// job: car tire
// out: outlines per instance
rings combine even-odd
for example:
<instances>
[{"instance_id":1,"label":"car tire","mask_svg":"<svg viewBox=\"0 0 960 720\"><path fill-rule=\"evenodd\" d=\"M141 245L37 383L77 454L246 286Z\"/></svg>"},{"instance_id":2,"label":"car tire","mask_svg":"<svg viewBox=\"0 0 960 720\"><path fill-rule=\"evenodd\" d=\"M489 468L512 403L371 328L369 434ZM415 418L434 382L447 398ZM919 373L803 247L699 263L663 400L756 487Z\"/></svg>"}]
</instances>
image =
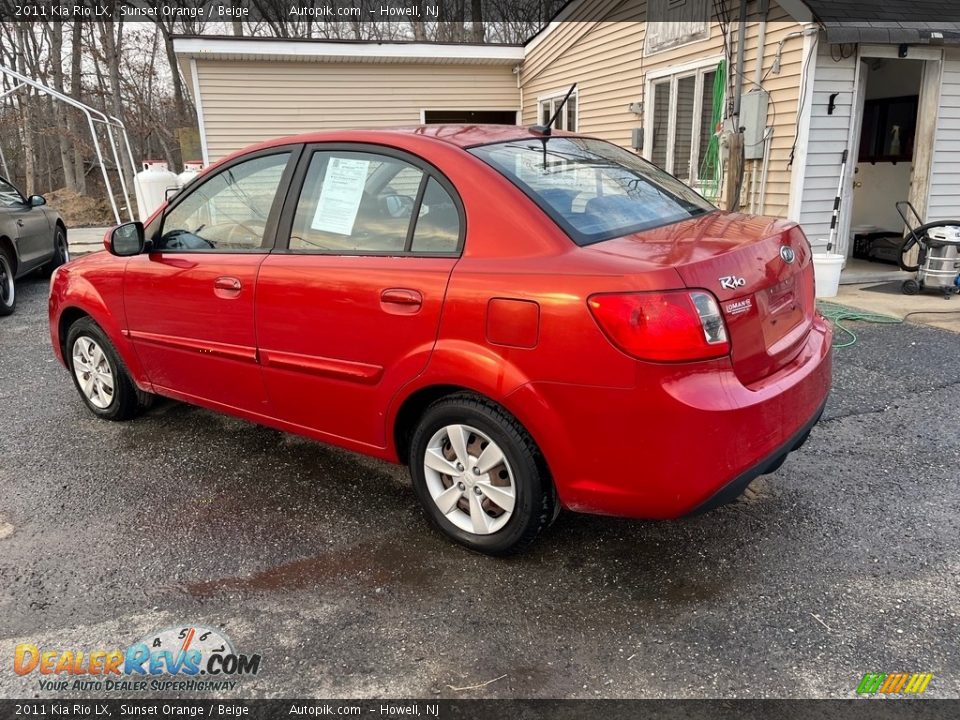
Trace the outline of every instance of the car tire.
<instances>
[{"instance_id":1,"label":"car tire","mask_svg":"<svg viewBox=\"0 0 960 720\"><path fill-rule=\"evenodd\" d=\"M52 258L49 262L42 266L41 271L42 275L48 277L58 268L66 263L70 261L69 248L67 241L65 230L58 225L56 229L54 245L54 254Z\"/></svg>"},{"instance_id":2,"label":"car tire","mask_svg":"<svg viewBox=\"0 0 960 720\"><path fill-rule=\"evenodd\" d=\"M499 556L513 554L525 548L555 519L558 502L543 456L529 434L515 418L494 402L471 394L458 394L441 399L429 406L423 414L411 440L409 464L414 489L425 512L432 522L451 539L476 551Z\"/></svg>"},{"instance_id":3,"label":"car tire","mask_svg":"<svg viewBox=\"0 0 960 720\"><path fill-rule=\"evenodd\" d=\"M151 396L138 390L113 345L100 327L91 318L80 318L69 328L65 349L65 356L75 385L86 406L98 417L113 421L123 421L135 417L145 404L144 399Z\"/></svg>"},{"instance_id":4,"label":"car tire","mask_svg":"<svg viewBox=\"0 0 960 720\"><path fill-rule=\"evenodd\" d=\"M0 316L5 316L13 313L16 307L16 290L12 259L6 250L0 249Z\"/></svg>"}]
</instances>

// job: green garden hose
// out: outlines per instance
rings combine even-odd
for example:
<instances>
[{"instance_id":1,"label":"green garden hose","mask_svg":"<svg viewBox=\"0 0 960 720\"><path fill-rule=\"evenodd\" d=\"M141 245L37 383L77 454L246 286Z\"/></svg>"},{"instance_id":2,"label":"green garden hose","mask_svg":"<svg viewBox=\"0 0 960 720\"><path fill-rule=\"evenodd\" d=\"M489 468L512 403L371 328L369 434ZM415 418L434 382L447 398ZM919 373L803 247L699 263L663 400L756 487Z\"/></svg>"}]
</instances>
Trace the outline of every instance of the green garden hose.
<instances>
[{"instance_id":1,"label":"green garden hose","mask_svg":"<svg viewBox=\"0 0 960 720\"><path fill-rule=\"evenodd\" d=\"M830 320L836 331L834 337L833 348L844 348L854 345L857 341L857 336L854 331L843 323L850 322L864 322L882 324L900 324L905 321L895 317L853 309L830 303L818 302L818 309L823 316Z\"/></svg>"},{"instance_id":2,"label":"green garden hose","mask_svg":"<svg viewBox=\"0 0 960 720\"><path fill-rule=\"evenodd\" d=\"M717 65L713 87L710 135L704 156L701 160L698 174L701 192L708 198L715 199L719 196L720 180L720 167L719 138L717 129L723 118L726 81L726 61L724 60Z\"/></svg>"}]
</instances>

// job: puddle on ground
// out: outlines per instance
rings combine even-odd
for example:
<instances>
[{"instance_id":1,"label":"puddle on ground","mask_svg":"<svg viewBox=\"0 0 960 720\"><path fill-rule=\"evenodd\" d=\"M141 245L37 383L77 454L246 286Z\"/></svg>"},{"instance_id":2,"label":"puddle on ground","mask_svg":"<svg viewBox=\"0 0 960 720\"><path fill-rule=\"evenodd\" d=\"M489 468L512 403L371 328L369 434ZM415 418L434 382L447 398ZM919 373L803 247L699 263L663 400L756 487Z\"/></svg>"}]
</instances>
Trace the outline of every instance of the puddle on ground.
<instances>
[{"instance_id":1,"label":"puddle on ground","mask_svg":"<svg viewBox=\"0 0 960 720\"><path fill-rule=\"evenodd\" d=\"M243 577L232 577L189 583L185 587L186 592L195 597L210 597L227 592L266 592L299 589L328 584L332 581L350 581L367 588L392 587L416 587L420 589L435 583L442 573L440 568L425 566L422 562L422 555L410 548L398 551L397 545L360 545L333 551L320 555L277 565Z\"/></svg>"}]
</instances>

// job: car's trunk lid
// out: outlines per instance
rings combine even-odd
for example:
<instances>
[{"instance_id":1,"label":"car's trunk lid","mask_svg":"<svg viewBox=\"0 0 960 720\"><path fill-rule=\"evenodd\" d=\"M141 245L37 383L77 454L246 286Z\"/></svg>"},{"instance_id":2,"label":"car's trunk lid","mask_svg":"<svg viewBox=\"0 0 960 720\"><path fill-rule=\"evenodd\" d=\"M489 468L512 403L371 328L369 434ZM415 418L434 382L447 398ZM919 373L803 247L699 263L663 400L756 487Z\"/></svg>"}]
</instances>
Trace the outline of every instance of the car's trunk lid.
<instances>
[{"instance_id":1,"label":"car's trunk lid","mask_svg":"<svg viewBox=\"0 0 960 720\"><path fill-rule=\"evenodd\" d=\"M809 246L800 228L793 223L761 217L724 213L711 213L687 221L603 242L591 247L594 251L640 261L646 266L672 266L686 287L707 289L717 297L728 329L735 372L743 383L750 384L770 375L791 362L801 349L811 326L815 310L812 263Z\"/></svg>"}]
</instances>

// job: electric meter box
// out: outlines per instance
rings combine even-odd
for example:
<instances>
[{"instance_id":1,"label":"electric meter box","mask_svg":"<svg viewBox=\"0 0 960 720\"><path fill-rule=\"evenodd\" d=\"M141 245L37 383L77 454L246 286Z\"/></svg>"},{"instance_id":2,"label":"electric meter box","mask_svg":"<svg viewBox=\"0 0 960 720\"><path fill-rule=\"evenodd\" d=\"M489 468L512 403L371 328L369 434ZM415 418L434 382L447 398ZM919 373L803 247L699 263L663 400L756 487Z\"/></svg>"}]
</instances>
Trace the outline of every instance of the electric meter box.
<instances>
[{"instance_id":1,"label":"electric meter box","mask_svg":"<svg viewBox=\"0 0 960 720\"><path fill-rule=\"evenodd\" d=\"M766 129L769 96L765 91L755 90L743 95L741 99L740 116L740 126L744 128L744 156L746 160L757 160L763 158L764 150L764 136Z\"/></svg>"}]
</instances>

